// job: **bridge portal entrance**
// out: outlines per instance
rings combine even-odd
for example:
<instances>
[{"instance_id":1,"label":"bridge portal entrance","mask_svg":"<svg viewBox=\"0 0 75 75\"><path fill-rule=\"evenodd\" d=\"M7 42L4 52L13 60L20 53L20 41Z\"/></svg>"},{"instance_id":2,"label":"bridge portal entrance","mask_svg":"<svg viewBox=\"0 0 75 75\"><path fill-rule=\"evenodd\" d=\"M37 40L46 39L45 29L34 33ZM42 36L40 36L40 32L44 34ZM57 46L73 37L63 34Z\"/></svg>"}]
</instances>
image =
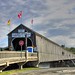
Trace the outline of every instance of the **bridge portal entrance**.
<instances>
[{"instance_id":1,"label":"bridge portal entrance","mask_svg":"<svg viewBox=\"0 0 75 75\"><path fill-rule=\"evenodd\" d=\"M19 51L24 50L26 50L26 45L27 47L27 51L28 49L30 53L30 50L34 51L32 50L36 51L36 35L34 31L21 24L17 27L12 31L8 34L8 46L9 50ZM23 44L21 47L19 43L20 41L24 43ZM27 45L26 42L26 37L27 39Z\"/></svg>"},{"instance_id":2,"label":"bridge portal entrance","mask_svg":"<svg viewBox=\"0 0 75 75\"><path fill-rule=\"evenodd\" d=\"M24 43L22 47L22 50L26 50L26 39L24 38L15 38L12 42L13 47L15 51L21 51L21 45L20 47L19 42L21 39ZM27 47L32 46L32 40L29 38L27 38Z\"/></svg>"}]
</instances>

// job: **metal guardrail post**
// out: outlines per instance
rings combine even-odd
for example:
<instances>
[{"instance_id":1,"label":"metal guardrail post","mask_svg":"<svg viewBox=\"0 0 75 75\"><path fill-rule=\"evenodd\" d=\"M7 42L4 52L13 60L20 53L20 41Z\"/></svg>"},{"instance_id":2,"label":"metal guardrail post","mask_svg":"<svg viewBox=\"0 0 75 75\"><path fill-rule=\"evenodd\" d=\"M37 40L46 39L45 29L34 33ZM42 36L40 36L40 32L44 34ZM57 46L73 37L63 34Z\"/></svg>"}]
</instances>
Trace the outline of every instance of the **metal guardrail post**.
<instances>
[{"instance_id":1,"label":"metal guardrail post","mask_svg":"<svg viewBox=\"0 0 75 75\"><path fill-rule=\"evenodd\" d=\"M75 62L72 60L71 60L73 64L74 66L75 64Z\"/></svg>"}]
</instances>

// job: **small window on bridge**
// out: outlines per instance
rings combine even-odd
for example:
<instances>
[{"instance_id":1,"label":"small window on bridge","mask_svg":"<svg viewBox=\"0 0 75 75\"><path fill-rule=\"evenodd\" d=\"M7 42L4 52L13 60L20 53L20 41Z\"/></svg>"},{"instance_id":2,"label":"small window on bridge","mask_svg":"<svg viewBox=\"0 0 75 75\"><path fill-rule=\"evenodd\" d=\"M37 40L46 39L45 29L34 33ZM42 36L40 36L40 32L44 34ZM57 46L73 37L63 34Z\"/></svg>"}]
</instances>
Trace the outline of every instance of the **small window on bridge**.
<instances>
[{"instance_id":1,"label":"small window on bridge","mask_svg":"<svg viewBox=\"0 0 75 75\"><path fill-rule=\"evenodd\" d=\"M64 52L62 52L62 55L64 55Z\"/></svg>"},{"instance_id":2,"label":"small window on bridge","mask_svg":"<svg viewBox=\"0 0 75 75\"><path fill-rule=\"evenodd\" d=\"M70 54L69 55L70 57Z\"/></svg>"}]
</instances>

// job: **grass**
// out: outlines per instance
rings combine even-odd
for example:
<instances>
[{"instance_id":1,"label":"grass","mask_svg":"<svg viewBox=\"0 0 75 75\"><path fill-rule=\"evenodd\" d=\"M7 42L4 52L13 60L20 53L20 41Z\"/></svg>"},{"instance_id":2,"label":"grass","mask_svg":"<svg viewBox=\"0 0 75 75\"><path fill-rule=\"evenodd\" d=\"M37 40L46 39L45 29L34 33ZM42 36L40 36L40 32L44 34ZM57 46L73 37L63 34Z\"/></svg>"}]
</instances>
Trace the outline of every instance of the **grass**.
<instances>
[{"instance_id":1,"label":"grass","mask_svg":"<svg viewBox=\"0 0 75 75\"><path fill-rule=\"evenodd\" d=\"M14 74L19 73L32 70L38 70L40 68L25 68L21 70L18 69L16 70L5 71L1 73L0 74L1 75L8 75L12 74L16 75Z\"/></svg>"}]
</instances>

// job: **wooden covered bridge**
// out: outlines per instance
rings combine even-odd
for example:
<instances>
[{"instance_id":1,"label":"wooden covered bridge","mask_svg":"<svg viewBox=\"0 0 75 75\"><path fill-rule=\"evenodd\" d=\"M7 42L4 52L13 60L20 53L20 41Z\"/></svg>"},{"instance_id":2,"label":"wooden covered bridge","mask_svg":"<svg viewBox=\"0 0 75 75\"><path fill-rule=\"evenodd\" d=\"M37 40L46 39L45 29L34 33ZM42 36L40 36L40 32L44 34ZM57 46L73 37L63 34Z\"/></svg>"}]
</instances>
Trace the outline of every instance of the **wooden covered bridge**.
<instances>
[{"instance_id":1,"label":"wooden covered bridge","mask_svg":"<svg viewBox=\"0 0 75 75\"><path fill-rule=\"evenodd\" d=\"M30 62L31 65L37 67L42 67L46 68L55 67L63 67L68 66L66 67L74 66L75 64L75 55L63 49L61 46L54 42L50 40L36 32L30 29L22 24L20 24L20 25L8 34L8 49L4 50L5 51L0 51L0 69L1 71L7 67L11 64L17 63L18 64L20 69L22 69L23 65L29 62Z\"/></svg>"}]
</instances>

